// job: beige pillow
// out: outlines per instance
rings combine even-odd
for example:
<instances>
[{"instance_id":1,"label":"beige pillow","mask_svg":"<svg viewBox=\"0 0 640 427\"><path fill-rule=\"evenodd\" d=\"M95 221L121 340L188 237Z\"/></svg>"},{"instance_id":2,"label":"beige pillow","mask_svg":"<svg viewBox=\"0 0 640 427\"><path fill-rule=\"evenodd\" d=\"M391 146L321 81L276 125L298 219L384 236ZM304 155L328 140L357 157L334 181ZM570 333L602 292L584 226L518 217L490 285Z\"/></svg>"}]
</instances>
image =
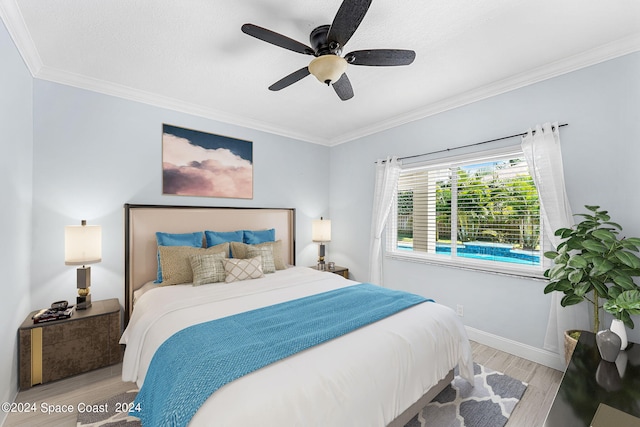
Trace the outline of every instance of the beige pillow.
<instances>
[{"instance_id":1,"label":"beige pillow","mask_svg":"<svg viewBox=\"0 0 640 427\"><path fill-rule=\"evenodd\" d=\"M172 285L186 283L190 283L194 280L190 261L190 257L196 255L221 253L228 254L228 244L227 242L208 248L198 248L187 246L158 246L162 271L162 281L161 285Z\"/></svg>"},{"instance_id":2,"label":"beige pillow","mask_svg":"<svg viewBox=\"0 0 640 427\"><path fill-rule=\"evenodd\" d=\"M252 245L247 250L245 258L254 258L260 255L262 262L262 269L264 274L273 273L276 271L274 260L273 251L272 246L266 246L256 247Z\"/></svg>"},{"instance_id":3,"label":"beige pillow","mask_svg":"<svg viewBox=\"0 0 640 427\"><path fill-rule=\"evenodd\" d=\"M278 240L274 242L266 242L254 245L250 245L238 242L230 242L231 248L231 253L233 258L240 258L242 259L250 257L247 254L248 249L252 247L259 248L267 246L272 248L275 270L281 270L286 269L286 264L283 256L282 241Z\"/></svg>"},{"instance_id":4,"label":"beige pillow","mask_svg":"<svg viewBox=\"0 0 640 427\"><path fill-rule=\"evenodd\" d=\"M222 260L226 257L226 253L219 252L221 253L194 255L190 256L190 262L193 275L193 286L220 282L224 282L226 275Z\"/></svg>"},{"instance_id":5,"label":"beige pillow","mask_svg":"<svg viewBox=\"0 0 640 427\"><path fill-rule=\"evenodd\" d=\"M226 275L225 282L229 283L237 281L259 278L264 276L262 269L262 261L260 256L249 259L237 259L233 258L229 259L223 259L223 263Z\"/></svg>"}]
</instances>

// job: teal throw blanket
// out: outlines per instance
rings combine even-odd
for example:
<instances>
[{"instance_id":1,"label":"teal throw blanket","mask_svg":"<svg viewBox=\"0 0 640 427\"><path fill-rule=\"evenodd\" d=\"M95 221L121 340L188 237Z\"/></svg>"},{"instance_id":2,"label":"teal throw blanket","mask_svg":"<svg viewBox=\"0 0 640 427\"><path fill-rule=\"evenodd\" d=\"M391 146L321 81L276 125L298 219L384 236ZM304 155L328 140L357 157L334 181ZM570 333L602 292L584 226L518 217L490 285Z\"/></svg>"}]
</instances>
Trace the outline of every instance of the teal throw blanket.
<instances>
[{"instance_id":1,"label":"teal throw blanket","mask_svg":"<svg viewBox=\"0 0 640 427\"><path fill-rule=\"evenodd\" d=\"M165 341L157 350L148 369L143 386L137 396L133 407L140 409L129 414L141 418L143 426L186 426L198 409L212 393L224 385L251 372L313 346L336 338L417 304L430 300L420 296L400 291L392 290L369 284L359 284L195 325L178 332Z\"/></svg>"}]
</instances>

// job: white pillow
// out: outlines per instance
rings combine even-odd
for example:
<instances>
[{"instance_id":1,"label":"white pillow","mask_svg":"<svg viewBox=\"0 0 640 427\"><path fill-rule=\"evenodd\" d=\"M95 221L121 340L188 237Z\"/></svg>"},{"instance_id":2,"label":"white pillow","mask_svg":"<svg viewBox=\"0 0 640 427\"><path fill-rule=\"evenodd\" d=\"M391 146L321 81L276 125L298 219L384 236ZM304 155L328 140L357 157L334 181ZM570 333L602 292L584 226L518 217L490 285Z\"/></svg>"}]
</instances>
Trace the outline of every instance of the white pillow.
<instances>
[{"instance_id":1,"label":"white pillow","mask_svg":"<svg viewBox=\"0 0 640 427\"><path fill-rule=\"evenodd\" d=\"M248 259L238 259L234 258L222 260L226 275L225 282L228 283L244 280L265 277L262 268L262 263L261 256Z\"/></svg>"}]
</instances>

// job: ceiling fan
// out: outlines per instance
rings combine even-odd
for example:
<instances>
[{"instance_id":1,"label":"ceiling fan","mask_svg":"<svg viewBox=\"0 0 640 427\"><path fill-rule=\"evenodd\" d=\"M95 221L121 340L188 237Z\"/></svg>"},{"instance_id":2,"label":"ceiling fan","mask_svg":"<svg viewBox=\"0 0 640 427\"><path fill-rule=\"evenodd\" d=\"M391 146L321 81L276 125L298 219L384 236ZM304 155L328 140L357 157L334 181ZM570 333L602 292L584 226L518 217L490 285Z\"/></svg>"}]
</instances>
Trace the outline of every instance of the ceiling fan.
<instances>
[{"instance_id":1,"label":"ceiling fan","mask_svg":"<svg viewBox=\"0 0 640 427\"><path fill-rule=\"evenodd\" d=\"M387 49L360 50L348 53L342 57L342 49L357 29L364 17L370 5L372 0L344 0L339 9L331 25L322 25L314 29L310 35L310 41L311 47L280 34L253 24L244 24L241 29L246 34L272 44L298 53L315 56L313 60L306 66L286 76L269 87L271 91L278 91L300 80L310 74L314 75L319 81L332 86L340 99L347 100L353 97L353 88L345 72L348 65L381 66L393 66L408 65L412 63L415 57L415 52L411 50Z\"/></svg>"}]
</instances>

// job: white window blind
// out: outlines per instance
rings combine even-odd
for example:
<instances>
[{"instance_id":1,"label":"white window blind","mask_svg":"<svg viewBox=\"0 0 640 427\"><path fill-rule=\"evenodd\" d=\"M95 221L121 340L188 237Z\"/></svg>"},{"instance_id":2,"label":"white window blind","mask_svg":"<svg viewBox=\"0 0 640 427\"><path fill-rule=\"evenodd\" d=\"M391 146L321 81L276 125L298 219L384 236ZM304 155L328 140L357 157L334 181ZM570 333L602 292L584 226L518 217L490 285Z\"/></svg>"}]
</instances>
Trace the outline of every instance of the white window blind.
<instances>
[{"instance_id":1,"label":"white window blind","mask_svg":"<svg viewBox=\"0 0 640 427\"><path fill-rule=\"evenodd\" d=\"M518 149L430 164L404 167L398 182L396 204L387 226L386 255L413 260L453 264L466 267L520 274L530 276L539 276L542 272L540 256L543 250L538 194L523 155Z\"/></svg>"}]
</instances>

